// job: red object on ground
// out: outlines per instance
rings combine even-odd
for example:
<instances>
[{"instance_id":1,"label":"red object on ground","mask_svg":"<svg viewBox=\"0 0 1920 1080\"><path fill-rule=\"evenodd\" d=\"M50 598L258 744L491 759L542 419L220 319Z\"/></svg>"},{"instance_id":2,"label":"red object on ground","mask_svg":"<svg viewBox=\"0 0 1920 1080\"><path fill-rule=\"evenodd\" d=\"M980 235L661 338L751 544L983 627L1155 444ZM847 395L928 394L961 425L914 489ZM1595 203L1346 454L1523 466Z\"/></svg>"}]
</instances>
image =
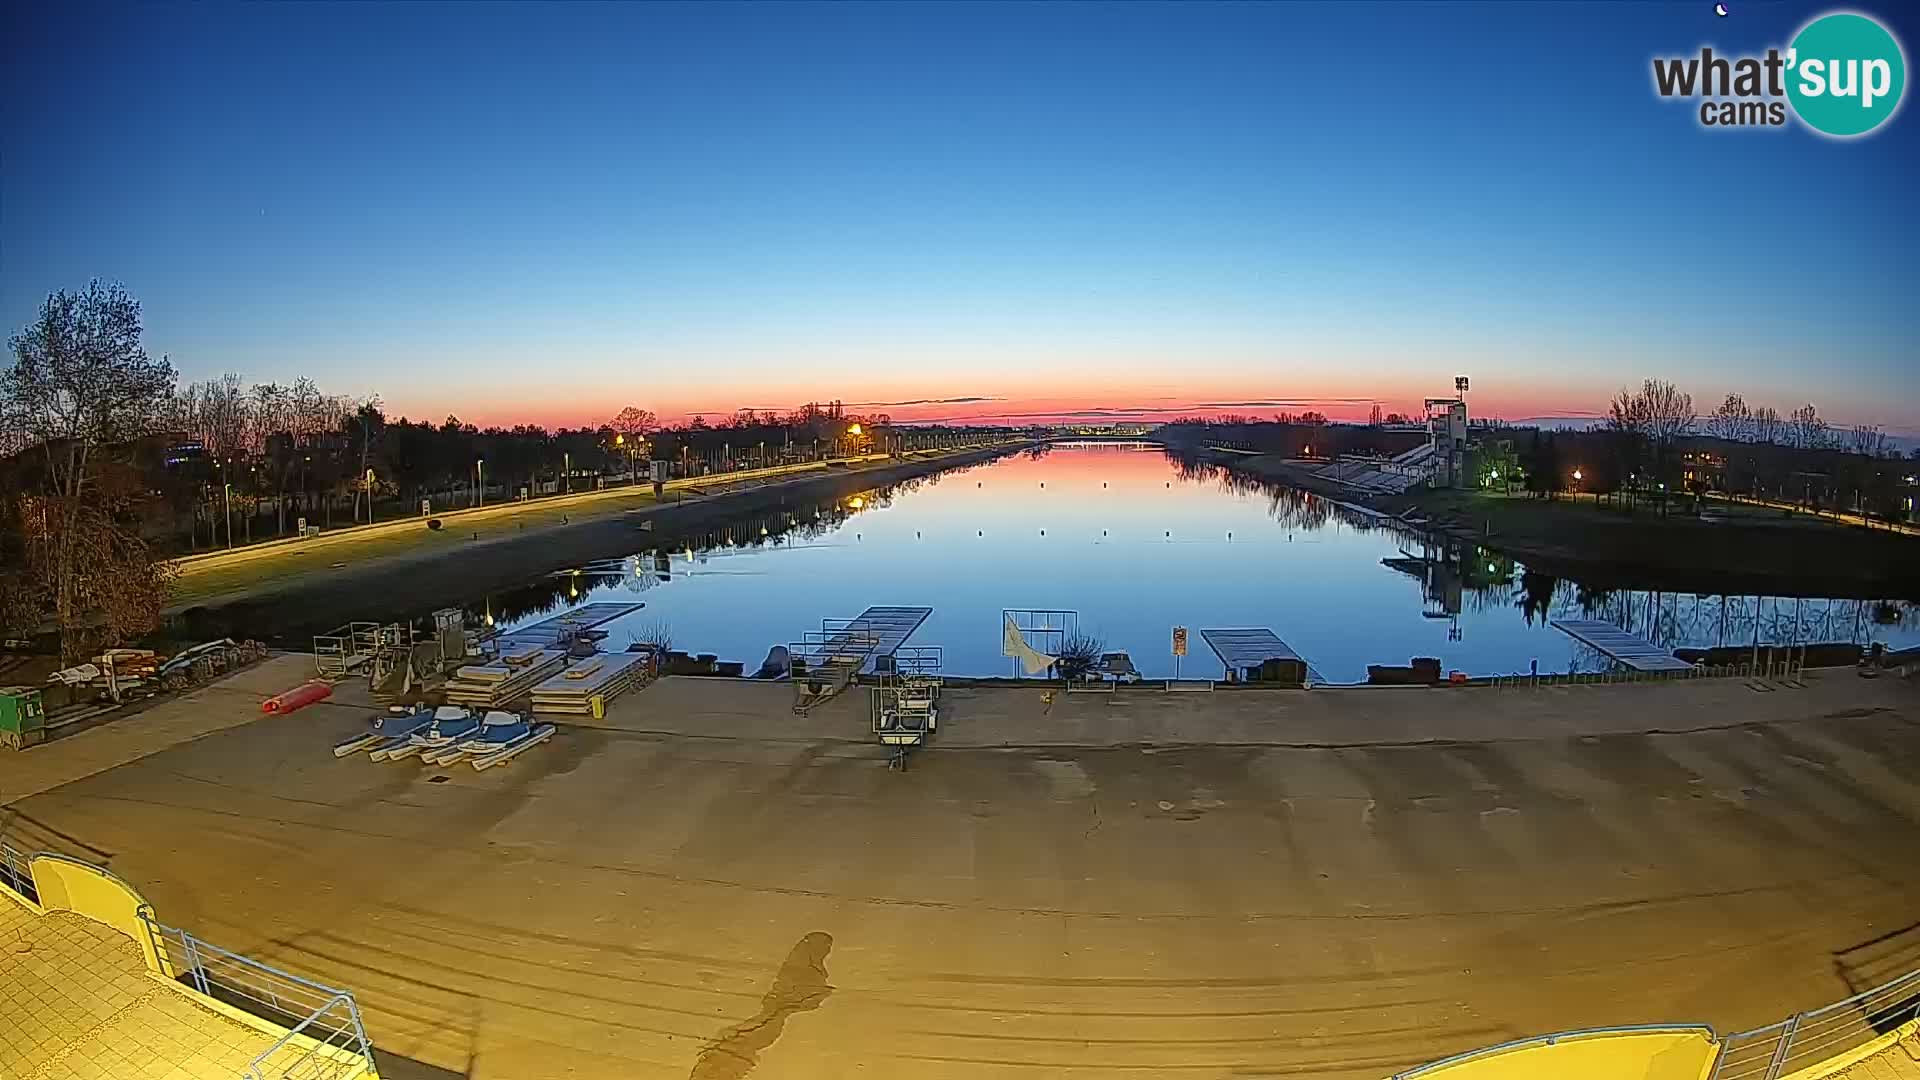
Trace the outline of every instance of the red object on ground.
<instances>
[{"instance_id":1,"label":"red object on ground","mask_svg":"<svg viewBox=\"0 0 1920 1080\"><path fill-rule=\"evenodd\" d=\"M333 689L329 684L319 681L310 681L300 686L265 700L262 704L262 712L268 714L286 714L312 703L330 698Z\"/></svg>"}]
</instances>

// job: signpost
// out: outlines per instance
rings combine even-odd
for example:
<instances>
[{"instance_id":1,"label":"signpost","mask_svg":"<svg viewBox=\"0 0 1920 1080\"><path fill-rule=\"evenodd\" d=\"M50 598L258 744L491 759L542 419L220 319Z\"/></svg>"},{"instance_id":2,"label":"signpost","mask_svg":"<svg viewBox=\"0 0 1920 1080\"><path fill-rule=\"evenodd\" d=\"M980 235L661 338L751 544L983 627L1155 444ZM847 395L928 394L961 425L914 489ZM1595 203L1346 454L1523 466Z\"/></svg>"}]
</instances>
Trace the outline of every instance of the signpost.
<instances>
[{"instance_id":1,"label":"signpost","mask_svg":"<svg viewBox=\"0 0 1920 1080\"><path fill-rule=\"evenodd\" d=\"M1180 676L1181 659L1188 653L1188 629L1183 626L1175 626L1172 630L1172 650L1175 661L1175 677L1177 680Z\"/></svg>"}]
</instances>

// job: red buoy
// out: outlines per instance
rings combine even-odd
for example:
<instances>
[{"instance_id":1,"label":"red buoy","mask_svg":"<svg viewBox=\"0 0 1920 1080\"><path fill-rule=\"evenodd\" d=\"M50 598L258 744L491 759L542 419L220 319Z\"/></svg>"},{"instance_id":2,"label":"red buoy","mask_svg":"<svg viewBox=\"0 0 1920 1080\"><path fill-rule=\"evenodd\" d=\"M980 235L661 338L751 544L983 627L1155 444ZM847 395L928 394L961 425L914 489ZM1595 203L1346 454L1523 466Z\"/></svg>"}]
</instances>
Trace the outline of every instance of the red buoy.
<instances>
[{"instance_id":1,"label":"red buoy","mask_svg":"<svg viewBox=\"0 0 1920 1080\"><path fill-rule=\"evenodd\" d=\"M266 714L286 714L312 703L330 698L332 691L331 685L321 681L310 681L293 689L265 700L262 704L262 712Z\"/></svg>"}]
</instances>

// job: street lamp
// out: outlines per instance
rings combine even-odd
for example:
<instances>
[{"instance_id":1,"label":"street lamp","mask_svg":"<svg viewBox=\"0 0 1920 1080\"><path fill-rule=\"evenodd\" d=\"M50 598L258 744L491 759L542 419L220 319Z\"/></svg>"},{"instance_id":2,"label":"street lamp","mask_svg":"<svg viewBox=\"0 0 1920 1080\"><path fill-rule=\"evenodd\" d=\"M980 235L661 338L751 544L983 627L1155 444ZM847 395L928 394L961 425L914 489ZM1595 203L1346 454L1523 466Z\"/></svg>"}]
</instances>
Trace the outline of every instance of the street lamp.
<instances>
[{"instance_id":1,"label":"street lamp","mask_svg":"<svg viewBox=\"0 0 1920 1080\"><path fill-rule=\"evenodd\" d=\"M368 468L365 479L369 516L369 524L374 523L373 501L375 476L373 468Z\"/></svg>"},{"instance_id":2,"label":"street lamp","mask_svg":"<svg viewBox=\"0 0 1920 1080\"><path fill-rule=\"evenodd\" d=\"M1578 493L1580 481L1582 480L1582 472L1578 467L1572 472L1572 477L1575 483L1574 489L1576 498Z\"/></svg>"},{"instance_id":3,"label":"street lamp","mask_svg":"<svg viewBox=\"0 0 1920 1080\"><path fill-rule=\"evenodd\" d=\"M476 506L484 506L484 458L476 459Z\"/></svg>"},{"instance_id":4,"label":"street lamp","mask_svg":"<svg viewBox=\"0 0 1920 1080\"><path fill-rule=\"evenodd\" d=\"M226 481L223 485L224 514L226 524L227 546L230 550L233 545L233 540L231 532L231 483Z\"/></svg>"}]
</instances>

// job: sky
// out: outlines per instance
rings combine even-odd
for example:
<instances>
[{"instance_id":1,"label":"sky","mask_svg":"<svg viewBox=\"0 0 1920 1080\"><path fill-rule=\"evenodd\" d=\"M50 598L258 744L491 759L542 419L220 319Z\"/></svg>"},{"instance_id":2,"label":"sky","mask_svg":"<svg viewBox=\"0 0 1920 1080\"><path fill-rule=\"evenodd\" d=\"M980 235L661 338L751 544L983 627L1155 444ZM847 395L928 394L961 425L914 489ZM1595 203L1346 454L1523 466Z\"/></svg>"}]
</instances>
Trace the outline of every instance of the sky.
<instances>
[{"instance_id":1,"label":"sky","mask_svg":"<svg viewBox=\"0 0 1920 1080\"><path fill-rule=\"evenodd\" d=\"M1651 57L1782 47L1823 6L1736 1L1725 19L1708 4L1024 4L7 6L0 36L0 325L22 326L50 291L117 279L144 303L148 343L191 381L233 371L257 382L311 376L328 392L380 396L390 413L491 423L585 424L637 403L667 417L838 399L901 418L1169 416L1203 406L1256 414L1315 407L1338 418L1414 408L1468 374L1476 416L1575 416L1597 413L1620 386L1670 377L1706 408L1732 390L1785 411L1810 400L1830 419L1920 434L1920 276L1914 196L1920 116L1909 106L1871 137L1837 142L1799 128L1715 131L1652 90ZM1861 8L1912 42L1920 19L1893 5Z\"/></svg>"}]
</instances>

